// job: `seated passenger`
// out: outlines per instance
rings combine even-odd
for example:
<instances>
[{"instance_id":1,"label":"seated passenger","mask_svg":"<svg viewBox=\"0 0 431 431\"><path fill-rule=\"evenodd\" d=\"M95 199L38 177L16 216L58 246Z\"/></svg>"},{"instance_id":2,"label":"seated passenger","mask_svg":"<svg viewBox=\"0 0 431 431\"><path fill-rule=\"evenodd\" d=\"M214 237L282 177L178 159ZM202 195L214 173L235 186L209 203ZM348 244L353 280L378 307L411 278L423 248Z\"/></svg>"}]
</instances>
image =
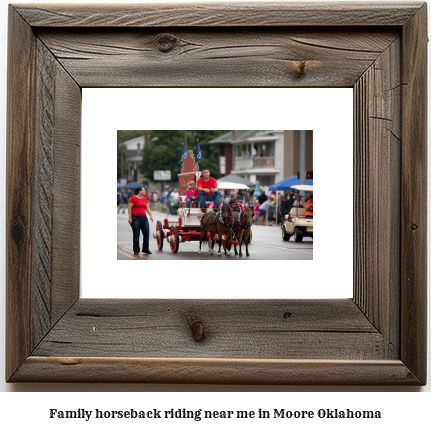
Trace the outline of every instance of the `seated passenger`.
<instances>
[{"instance_id":1,"label":"seated passenger","mask_svg":"<svg viewBox=\"0 0 431 431\"><path fill-rule=\"evenodd\" d=\"M232 210L236 211L243 210L245 208L240 195L236 195L238 196L234 199L230 201L231 206Z\"/></svg>"},{"instance_id":2,"label":"seated passenger","mask_svg":"<svg viewBox=\"0 0 431 431\"><path fill-rule=\"evenodd\" d=\"M297 207L301 208L305 207L303 205L303 195L300 195L299 198L299 202L298 199L295 199L294 204L293 202L293 207Z\"/></svg>"},{"instance_id":3,"label":"seated passenger","mask_svg":"<svg viewBox=\"0 0 431 431\"><path fill-rule=\"evenodd\" d=\"M206 207L206 201L212 201L216 208L220 206L221 194L218 190L217 186L217 182L214 178L210 177L210 170L206 168L202 170L202 177L197 181L198 197L200 207Z\"/></svg>"},{"instance_id":4,"label":"seated passenger","mask_svg":"<svg viewBox=\"0 0 431 431\"><path fill-rule=\"evenodd\" d=\"M305 218L313 218L313 195L312 193L309 197L309 198L305 205Z\"/></svg>"},{"instance_id":5,"label":"seated passenger","mask_svg":"<svg viewBox=\"0 0 431 431\"><path fill-rule=\"evenodd\" d=\"M194 181L189 181L188 184L186 202L187 208L190 208L192 201L197 209L199 206L198 195L198 191L197 189Z\"/></svg>"}]
</instances>

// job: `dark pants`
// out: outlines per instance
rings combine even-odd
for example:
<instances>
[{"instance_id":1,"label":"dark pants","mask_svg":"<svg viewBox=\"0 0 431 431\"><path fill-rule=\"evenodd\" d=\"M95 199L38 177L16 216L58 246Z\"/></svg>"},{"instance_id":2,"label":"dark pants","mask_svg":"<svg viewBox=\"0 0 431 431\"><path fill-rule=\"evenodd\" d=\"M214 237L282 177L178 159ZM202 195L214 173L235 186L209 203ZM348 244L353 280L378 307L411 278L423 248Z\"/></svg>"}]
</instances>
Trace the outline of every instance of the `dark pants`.
<instances>
[{"instance_id":1,"label":"dark pants","mask_svg":"<svg viewBox=\"0 0 431 431\"><path fill-rule=\"evenodd\" d=\"M205 206L206 208L206 201L211 201L213 202L215 207L219 206L220 205L221 197L221 193L217 191L210 195L206 195L203 191L199 191L198 198L200 207Z\"/></svg>"},{"instance_id":2,"label":"dark pants","mask_svg":"<svg viewBox=\"0 0 431 431\"><path fill-rule=\"evenodd\" d=\"M195 208L199 208L199 201L197 199L187 198L186 201L187 208L190 208L192 201L195 205Z\"/></svg>"},{"instance_id":3,"label":"dark pants","mask_svg":"<svg viewBox=\"0 0 431 431\"><path fill-rule=\"evenodd\" d=\"M133 232L133 251L138 254L140 250L139 243L140 235L140 231L142 231L143 237L143 245L142 250L143 252L148 251L149 247L149 225L148 220L146 216L136 216L132 215L132 221L131 225Z\"/></svg>"}]
</instances>

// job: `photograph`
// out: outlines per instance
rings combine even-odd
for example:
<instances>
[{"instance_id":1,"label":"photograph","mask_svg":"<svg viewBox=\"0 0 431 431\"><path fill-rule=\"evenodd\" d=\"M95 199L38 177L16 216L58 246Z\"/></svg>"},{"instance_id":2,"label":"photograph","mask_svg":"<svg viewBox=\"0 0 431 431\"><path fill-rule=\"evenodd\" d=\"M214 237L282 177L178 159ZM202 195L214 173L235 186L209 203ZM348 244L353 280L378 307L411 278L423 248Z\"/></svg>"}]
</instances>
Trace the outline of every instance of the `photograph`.
<instances>
[{"instance_id":1,"label":"photograph","mask_svg":"<svg viewBox=\"0 0 431 431\"><path fill-rule=\"evenodd\" d=\"M167 261L205 259L229 259L246 257L250 260L313 260L313 130L117 130L117 260L163 260Z\"/></svg>"}]
</instances>

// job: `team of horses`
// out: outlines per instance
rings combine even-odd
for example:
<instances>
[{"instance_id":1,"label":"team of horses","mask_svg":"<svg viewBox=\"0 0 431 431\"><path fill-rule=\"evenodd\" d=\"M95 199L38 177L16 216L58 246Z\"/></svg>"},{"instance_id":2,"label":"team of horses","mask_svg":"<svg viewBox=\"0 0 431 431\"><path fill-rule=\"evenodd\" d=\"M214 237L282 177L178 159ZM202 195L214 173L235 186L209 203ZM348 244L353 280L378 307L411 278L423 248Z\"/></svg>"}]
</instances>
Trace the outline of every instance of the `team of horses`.
<instances>
[{"instance_id":1,"label":"team of horses","mask_svg":"<svg viewBox=\"0 0 431 431\"><path fill-rule=\"evenodd\" d=\"M224 203L219 211L209 212L204 208L202 209L204 213L201 219L200 236L199 249L198 254L201 255L201 243L207 240L207 232L210 233L209 247L211 256L213 252L214 237L217 233L219 245L218 256L221 256L222 237L225 236L226 254L230 257L231 240L235 241L239 243L239 256L242 256L242 243L244 239L246 247L246 256L250 255L248 249L248 244L250 240L253 215L253 207L251 206L244 209L237 207L233 209L228 203ZM234 244L235 255L238 255L236 244Z\"/></svg>"}]
</instances>

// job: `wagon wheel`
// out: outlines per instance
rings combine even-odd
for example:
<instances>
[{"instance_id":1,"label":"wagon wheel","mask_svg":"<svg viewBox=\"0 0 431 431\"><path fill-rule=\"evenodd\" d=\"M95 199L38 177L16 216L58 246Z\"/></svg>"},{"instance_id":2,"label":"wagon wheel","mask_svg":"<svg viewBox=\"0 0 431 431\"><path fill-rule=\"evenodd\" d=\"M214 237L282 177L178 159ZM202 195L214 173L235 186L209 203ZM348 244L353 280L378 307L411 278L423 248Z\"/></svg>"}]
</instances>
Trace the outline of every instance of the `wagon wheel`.
<instances>
[{"instance_id":1,"label":"wagon wheel","mask_svg":"<svg viewBox=\"0 0 431 431\"><path fill-rule=\"evenodd\" d=\"M170 236L171 236L170 240L170 244L171 250L173 253L177 253L179 246L179 235L176 227L171 227L170 232Z\"/></svg>"},{"instance_id":2,"label":"wagon wheel","mask_svg":"<svg viewBox=\"0 0 431 431\"><path fill-rule=\"evenodd\" d=\"M164 239L164 234L162 224L160 221L157 221L156 228L156 236L157 246L159 250L161 250L163 249Z\"/></svg>"}]
</instances>

